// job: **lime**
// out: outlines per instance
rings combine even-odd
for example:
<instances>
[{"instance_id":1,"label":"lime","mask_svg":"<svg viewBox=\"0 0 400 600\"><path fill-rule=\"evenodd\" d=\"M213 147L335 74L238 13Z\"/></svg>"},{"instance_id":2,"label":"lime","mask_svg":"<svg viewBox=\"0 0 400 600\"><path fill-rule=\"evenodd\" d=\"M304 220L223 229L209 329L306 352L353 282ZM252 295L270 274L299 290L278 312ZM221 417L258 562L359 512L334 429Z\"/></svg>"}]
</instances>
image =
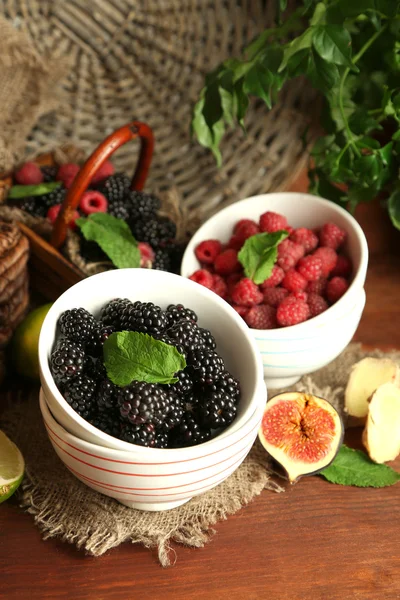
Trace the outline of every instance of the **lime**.
<instances>
[{"instance_id":1,"label":"lime","mask_svg":"<svg viewBox=\"0 0 400 600\"><path fill-rule=\"evenodd\" d=\"M37 308L29 313L19 325L14 333L11 349L12 362L15 369L20 375L34 379L39 379L38 343L41 326L52 304L47 304Z\"/></svg>"},{"instance_id":2,"label":"lime","mask_svg":"<svg viewBox=\"0 0 400 600\"><path fill-rule=\"evenodd\" d=\"M24 460L21 453L15 444L0 430L0 503L8 499L16 490L19 486L22 480L24 472Z\"/></svg>"}]
</instances>

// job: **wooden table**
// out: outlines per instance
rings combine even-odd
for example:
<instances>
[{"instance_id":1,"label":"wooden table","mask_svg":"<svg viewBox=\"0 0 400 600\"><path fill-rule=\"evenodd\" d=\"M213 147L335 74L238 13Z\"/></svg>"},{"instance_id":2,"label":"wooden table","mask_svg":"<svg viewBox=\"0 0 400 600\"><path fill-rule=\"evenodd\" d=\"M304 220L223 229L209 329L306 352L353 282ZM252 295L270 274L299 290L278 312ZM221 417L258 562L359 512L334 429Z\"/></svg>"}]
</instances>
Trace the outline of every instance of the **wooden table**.
<instances>
[{"instance_id":1,"label":"wooden table","mask_svg":"<svg viewBox=\"0 0 400 600\"><path fill-rule=\"evenodd\" d=\"M265 491L247 507L215 527L217 534L205 548L191 549L176 545L177 561L174 567L163 569L158 565L156 551L126 543L97 559L85 555L74 547L55 540L44 541L31 516L19 509L14 500L0 506L0 597L9 600L105 599L176 600L182 599L277 600L394 600L400 597L400 485L379 490L351 488L332 485L317 476L304 479L281 495ZM366 288L367 305L355 339L373 347L400 347L400 233L394 230L384 212L376 204L360 209L357 215L367 235L371 254ZM360 432L353 430L351 442L358 445ZM400 470L399 458L393 465ZM295 189L305 187L302 180Z\"/></svg>"}]
</instances>

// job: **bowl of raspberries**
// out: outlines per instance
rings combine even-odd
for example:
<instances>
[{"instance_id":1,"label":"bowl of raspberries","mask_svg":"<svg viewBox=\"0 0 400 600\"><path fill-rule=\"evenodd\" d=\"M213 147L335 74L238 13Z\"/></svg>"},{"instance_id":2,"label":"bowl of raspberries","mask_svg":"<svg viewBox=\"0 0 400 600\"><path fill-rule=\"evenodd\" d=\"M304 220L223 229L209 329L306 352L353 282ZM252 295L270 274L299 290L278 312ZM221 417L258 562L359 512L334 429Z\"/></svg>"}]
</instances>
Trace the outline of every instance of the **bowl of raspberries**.
<instances>
[{"instance_id":1,"label":"bowl of raspberries","mask_svg":"<svg viewBox=\"0 0 400 600\"><path fill-rule=\"evenodd\" d=\"M139 268L108 271L83 280L69 289L53 304L42 326L39 343L39 358L42 388L40 396L41 409L50 440L56 452L70 471L87 485L130 506L146 510L161 510L175 507L220 483L238 467L250 449L256 437L266 399L262 364L255 341L245 323L233 308L211 291L175 274Z\"/></svg>"},{"instance_id":2,"label":"bowl of raspberries","mask_svg":"<svg viewBox=\"0 0 400 600\"><path fill-rule=\"evenodd\" d=\"M184 254L181 270L182 275L213 291L231 305L248 325L262 355L265 379L268 387L279 388L292 385L303 375L323 367L339 355L352 338L360 320L365 303L364 285L368 261L368 246L362 229L349 213L334 203L309 194L285 192L255 196L236 203L220 211L203 224L190 241Z\"/></svg>"}]
</instances>

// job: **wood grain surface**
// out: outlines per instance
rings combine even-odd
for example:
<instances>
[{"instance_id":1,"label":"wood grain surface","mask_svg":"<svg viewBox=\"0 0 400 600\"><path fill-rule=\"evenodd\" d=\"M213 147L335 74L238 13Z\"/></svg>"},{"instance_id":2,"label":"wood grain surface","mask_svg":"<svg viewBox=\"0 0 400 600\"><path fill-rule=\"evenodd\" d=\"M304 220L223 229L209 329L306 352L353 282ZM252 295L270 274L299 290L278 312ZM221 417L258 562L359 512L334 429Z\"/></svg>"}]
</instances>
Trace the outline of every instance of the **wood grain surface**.
<instances>
[{"instance_id":1,"label":"wood grain surface","mask_svg":"<svg viewBox=\"0 0 400 600\"><path fill-rule=\"evenodd\" d=\"M156 551L126 543L97 559L85 555L74 547L55 540L43 541L31 515L24 513L13 500L0 506L0 597L9 600L107 599L176 600L184 599L243 600L394 600L400 597L400 485L379 490L351 488L332 485L317 477L309 477L280 494L265 491L247 507L215 527L216 534L205 548L193 549L175 545L176 564L168 569L159 567ZM355 339L373 347L400 348L400 233L393 229L384 211L376 203L361 208L356 214L367 235L370 251L370 263L366 287L367 305ZM360 445L360 430L351 430L347 441L355 446ZM294 189L304 189L305 181L301 179ZM400 470L399 458L393 465Z\"/></svg>"}]
</instances>

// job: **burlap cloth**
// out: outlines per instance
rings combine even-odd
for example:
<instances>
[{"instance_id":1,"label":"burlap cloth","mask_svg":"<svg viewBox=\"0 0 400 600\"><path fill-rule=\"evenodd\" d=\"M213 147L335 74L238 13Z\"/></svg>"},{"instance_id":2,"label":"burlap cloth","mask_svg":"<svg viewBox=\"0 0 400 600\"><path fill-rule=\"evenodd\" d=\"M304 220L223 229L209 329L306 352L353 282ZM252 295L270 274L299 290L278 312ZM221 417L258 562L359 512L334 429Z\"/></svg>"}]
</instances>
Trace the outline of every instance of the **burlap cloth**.
<instances>
[{"instance_id":1,"label":"burlap cloth","mask_svg":"<svg viewBox=\"0 0 400 600\"><path fill-rule=\"evenodd\" d=\"M186 504L170 511L156 513L139 511L125 507L114 500L91 490L70 474L60 461L50 445L41 420L37 392L28 400L16 406L17 398L13 398L14 407L5 413L1 426L19 446L26 460L26 474L19 496L20 505L34 516L34 520L43 533L44 538L56 537L74 544L93 556L99 556L123 542L141 543L147 547L157 547L160 563L166 567L176 560L176 554L170 552L170 542L177 542L193 547L202 547L214 533L213 525L238 511L266 489L283 493L286 483L277 477L266 453L257 441L240 467L224 482L209 492L194 498ZM343 393L351 366L365 356L382 356L382 351L365 352L360 345L352 344L332 364L309 376L305 376L293 389L310 392L329 400L343 415ZM395 360L400 362L400 352L387 353Z\"/></svg>"}]
</instances>

